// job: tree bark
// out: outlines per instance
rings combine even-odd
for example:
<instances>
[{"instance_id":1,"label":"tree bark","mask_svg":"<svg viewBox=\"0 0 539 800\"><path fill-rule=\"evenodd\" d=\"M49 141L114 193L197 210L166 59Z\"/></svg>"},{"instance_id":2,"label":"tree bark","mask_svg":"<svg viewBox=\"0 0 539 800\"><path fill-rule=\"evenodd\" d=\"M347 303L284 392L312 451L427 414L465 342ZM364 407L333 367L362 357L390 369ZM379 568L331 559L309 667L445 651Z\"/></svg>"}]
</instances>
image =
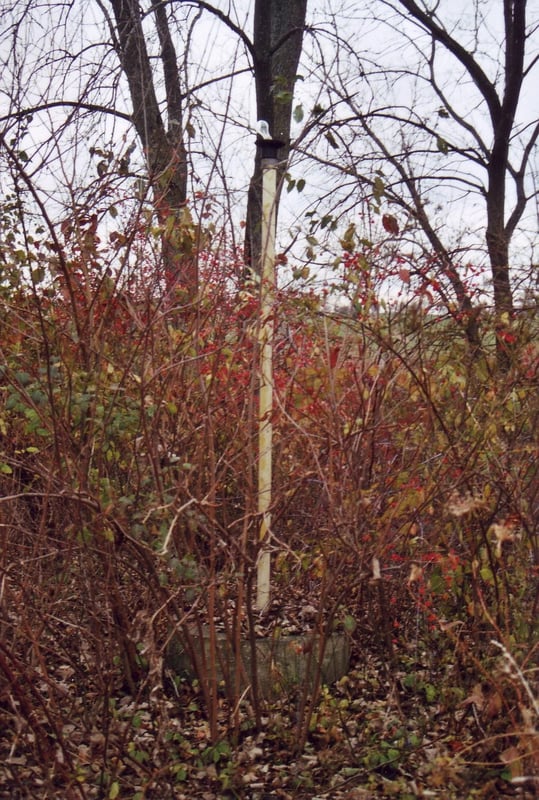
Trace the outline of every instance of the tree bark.
<instances>
[{"instance_id":1,"label":"tree bark","mask_svg":"<svg viewBox=\"0 0 539 800\"><path fill-rule=\"evenodd\" d=\"M509 238L507 234L505 220L506 194L506 178L509 165L510 136L513 129L524 73L524 57L526 38L525 12L526 0L504 0L505 42L505 68L503 97L500 104L491 115L494 138L488 165L487 214L488 222L486 235L487 245L493 273L493 283L496 309L501 312L512 310L512 299L508 276L508 262Z\"/></svg>"},{"instance_id":2,"label":"tree bark","mask_svg":"<svg viewBox=\"0 0 539 800\"><path fill-rule=\"evenodd\" d=\"M272 137L283 142L281 151L282 163L278 173L278 189L276 202L278 203L281 183L290 151L290 132L294 90L304 34L307 0L256 0L254 16L253 60L256 93L257 119L267 120ZM260 154L257 152L248 194L244 261L252 272L259 273L262 246L261 239L262 179Z\"/></svg>"},{"instance_id":3,"label":"tree bark","mask_svg":"<svg viewBox=\"0 0 539 800\"><path fill-rule=\"evenodd\" d=\"M185 230L191 225L187 206L187 160L183 134L182 97L176 53L170 33L165 6L161 3L151 0L161 50L160 55L165 80L167 123L166 128L156 95L153 73L142 26L142 16L138 0L110 0L116 24L116 47L122 68L128 83L132 104L132 119L145 154L157 218L162 230L162 254L164 274L167 290L178 284L191 298L196 294L198 287L197 262L191 246L192 238Z\"/></svg>"},{"instance_id":4,"label":"tree bark","mask_svg":"<svg viewBox=\"0 0 539 800\"><path fill-rule=\"evenodd\" d=\"M510 279L509 250L510 232L506 222L506 182L509 165L510 136L513 128L524 75L524 58L526 39L526 0L504 0L505 54L504 94L497 112L492 118L494 138L488 165L487 212L486 242L491 266L495 313L497 320L497 357L499 366L506 369L511 365L507 339L503 336L506 323L513 310L513 300Z\"/></svg>"}]
</instances>

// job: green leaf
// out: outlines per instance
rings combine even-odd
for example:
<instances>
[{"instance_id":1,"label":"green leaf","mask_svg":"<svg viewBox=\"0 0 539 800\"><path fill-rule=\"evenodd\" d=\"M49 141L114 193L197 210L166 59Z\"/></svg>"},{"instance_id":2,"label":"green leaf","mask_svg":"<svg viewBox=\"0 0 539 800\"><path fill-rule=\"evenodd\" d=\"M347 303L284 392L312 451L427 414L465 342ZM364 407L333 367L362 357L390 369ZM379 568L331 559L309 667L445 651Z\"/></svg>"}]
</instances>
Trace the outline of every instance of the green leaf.
<instances>
[{"instance_id":1,"label":"green leaf","mask_svg":"<svg viewBox=\"0 0 539 800\"><path fill-rule=\"evenodd\" d=\"M304 179L299 179L296 184L296 188L299 194L300 193L304 190L305 184L306 183Z\"/></svg>"},{"instance_id":2,"label":"green leaf","mask_svg":"<svg viewBox=\"0 0 539 800\"><path fill-rule=\"evenodd\" d=\"M273 92L274 98L276 103L285 104L290 103L293 98L293 93L285 89Z\"/></svg>"},{"instance_id":3,"label":"green leaf","mask_svg":"<svg viewBox=\"0 0 539 800\"><path fill-rule=\"evenodd\" d=\"M373 182L373 186L372 187L373 191L373 195L376 201L379 203L385 192L385 185L382 179L378 176L376 176Z\"/></svg>"},{"instance_id":4,"label":"green leaf","mask_svg":"<svg viewBox=\"0 0 539 800\"><path fill-rule=\"evenodd\" d=\"M26 386L32 381L32 377L27 372L23 371L19 371L15 373L15 378L21 385Z\"/></svg>"},{"instance_id":5,"label":"green leaf","mask_svg":"<svg viewBox=\"0 0 539 800\"><path fill-rule=\"evenodd\" d=\"M344 251L351 253L354 252L356 245L357 240L356 233L356 227L355 223L350 223L341 239L340 238L339 242Z\"/></svg>"},{"instance_id":6,"label":"green leaf","mask_svg":"<svg viewBox=\"0 0 539 800\"><path fill-rule=\"evenodd\" d=\"M417 685L417 677L415 673L409 673L403 677L402 682L405 687L411 689L415 689Z\"/></svg>"},{"instance_id":7,"label":"green leaf","mask_svg":"<svg viewBox=\"0 0 539 800\"><path fill-rule=\"evenodd\" d=\"M444 154L447 154L449 149L449 145L448 144L442 137L438 136L436 144L437 144L437 149Z\"/></svg>"},{"instance_id":8,"label":"green leaf","mask_svg":"<svg viewBox=\"0 0 539 800\"><path fill-rule=\"evenodd\" d=\"M296 123L301 123L304 117L304 110L302 105L298 104L295 108L293 112L293 117Z\"/></svg>"},{"instance_id":9,"label":"green leaf","mask_svg":"<svg viewBox=\"0 0 539 800\"><path fill-rule=\"evenodd\" d=\"M489 584L494 585L494 578L492 570L487 566L483 566L480 571L480 575L483 581Z\"/></svg>"},{"instance_id":10,"label":"green leaf","mask_svg":"<svg viewBox=\"0 0 539 800\"><path fill-rule=\"evenodd\" d=\"M356 629L357 625L355 618L351 615L347 614L343 621L343 625L346 632L351 633Z\"/></svg>"},{"instance_id":11,"label":"green leaf","mask_svg":"<svg viewBox=\"0 0 539 800\"><path fill-rule=\"evenodd\" d=\"M309 278L310 272L308 265L301 267L294 268L292 273L294 280L298 280L302 279L305 280Z\"/></svg>"},{"instance_id":12,"label":"green leaf","mask_svg":"<svg viewBox=\"0 0 539 800\"><path fill-rule=\"evenodd\" d=\"M329 224L333 222L333 216L331 215L324 215L321 220L320 223L320 227L321 229L325 229Z\"/></svg>"},{"instance_id":13,"label":"green leaf","mask_svg":"<svg viewBox=\"0 0 539 800\"><path fill-rule=\"evenodd\" d=\"M424 689L426 700L430 703L434 702L437 696L437 691L435 686L431 684L425 684Z\"/></svg>"},{"instance_id":14,"label":"green leaf","mask_svg":"<svg viewBox=\"0 0 539 800\"><path fill-rule=\"evenodd\" d=\"M120 788L119 784L116 780L111 784L108 797L109 800L114 800L119 796Z\"/></svg>"},{"instance_id":15,"label":"green leaf","mask_svg":"<svg viewBox=\"0 0 539 800\"><path fill-rule=\"evenodd\" d=\"M433 593L438 594L442 593L445 589L445 584L444 579L439 569L435 568L432 573L429 580L430 586Z\"/></svg>"},{"instance_id":16,"label":"green leaf","mask_svg":"<svg viewBox=\"0 0 539 800\"><path fill-rule=\"evenodd\" d=\"M174 765L173 770L176 782L183 782L187 779L188 773L187 768L183 765Z\"/></svg>"}]
</instances>

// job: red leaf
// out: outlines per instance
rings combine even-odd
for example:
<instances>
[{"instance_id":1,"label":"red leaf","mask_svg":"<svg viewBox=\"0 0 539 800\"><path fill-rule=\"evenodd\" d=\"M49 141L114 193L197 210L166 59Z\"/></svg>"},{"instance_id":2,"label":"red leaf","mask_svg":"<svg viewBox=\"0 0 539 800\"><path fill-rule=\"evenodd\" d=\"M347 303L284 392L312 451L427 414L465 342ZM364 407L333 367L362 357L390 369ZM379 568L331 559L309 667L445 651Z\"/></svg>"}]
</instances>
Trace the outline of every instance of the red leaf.
<instances>
[{"instance_id":1,"label":"red leaf","mask_svg":"<svg viewBox=\"0 0 539 800\"><path fill-rule=\"evenodd\" d=\"M499 338L504 342L508 344L513 344L518 340L515 334L508 331L499 331L498 334Z\"/></svg>"},{"instance_id":2,"label":"red leaf","mask_svg":"<svg viewBox=\"0 0 539 800\"><path fill-rule=\"evenodd\" d=\"M398 272L400 280L407 285L411 284L410 283L410 273L408 269L402 268Z\"/></svg>"},{"instance_id":3,"label":"red leaf","mask_svg":"<svg viewBox=\"0 0 539 800\"><path fill-rule=\"evenodd\" d=\"M333 369L336 367L338 361L340 350L340 346L335 346L330 349L329 360L330 368Z\"/></svg>"}]
</instances>

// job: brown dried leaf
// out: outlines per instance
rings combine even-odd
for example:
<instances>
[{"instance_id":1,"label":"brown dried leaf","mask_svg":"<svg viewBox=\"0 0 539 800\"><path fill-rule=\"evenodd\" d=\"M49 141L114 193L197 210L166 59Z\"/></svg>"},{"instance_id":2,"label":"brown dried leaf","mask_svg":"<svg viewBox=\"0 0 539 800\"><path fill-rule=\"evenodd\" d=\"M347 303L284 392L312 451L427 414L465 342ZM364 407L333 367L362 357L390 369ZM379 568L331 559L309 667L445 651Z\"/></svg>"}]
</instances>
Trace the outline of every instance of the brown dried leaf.
<instances>
[{"instance_id":1,"label":"brown dried leaf","mask_svg":"<svg viewBox=\"0 0 539 800\"><path fill-rule=\"evenodd\" d=\"M484 499L468 492L462 495L455 491L451 495L450 499L446 506L448 512L457 518L473 512L485 506Z\"/></svg>"}]
</instances>

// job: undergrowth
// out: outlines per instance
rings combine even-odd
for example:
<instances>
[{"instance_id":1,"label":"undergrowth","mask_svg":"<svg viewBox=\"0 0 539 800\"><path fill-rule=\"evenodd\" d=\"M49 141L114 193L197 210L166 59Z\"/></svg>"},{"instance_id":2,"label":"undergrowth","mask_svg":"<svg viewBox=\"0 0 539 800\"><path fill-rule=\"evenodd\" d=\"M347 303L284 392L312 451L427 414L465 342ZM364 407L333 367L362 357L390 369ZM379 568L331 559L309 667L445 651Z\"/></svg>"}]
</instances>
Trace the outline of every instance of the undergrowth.
<instances>
[{"instance_id":1,"label":"undergrowth","mask_svg":"<svg viewBox=\"0 0 539 800\"><path fill-rule=\"evenodd\" d=\"M273 590L278 612L294 615L299 628L317 625L324 641L335 629L348 639L352 654L349 672L334 685L307 684L270 701L238 673L219 687L214 657L197 664L192 680L171 675L165 658L171 637L179 637L188 651L201 624L225 630L235 648L240 636L256 637L261 622L252 609L258 549L256 499L256 294L208 273L205 291L195 305L132 288L127 275L99 278L99 249L94 246L91 270L76 269L83 255L74 251L70 285L64 272L48 285L14 280L1 291L0 528L1 539L0 644L1 786L4 797L260 797L493 797L534 795L538 763L537 626L539 595L537 431L537 356L533 318L516 318L511 370L500 373L490 350L470 356L452 322L414 308L345 317L325 312L316 296L283 292L277 297L275 367L275 449L272 546Z\"/></svg>"}]
</instances>

